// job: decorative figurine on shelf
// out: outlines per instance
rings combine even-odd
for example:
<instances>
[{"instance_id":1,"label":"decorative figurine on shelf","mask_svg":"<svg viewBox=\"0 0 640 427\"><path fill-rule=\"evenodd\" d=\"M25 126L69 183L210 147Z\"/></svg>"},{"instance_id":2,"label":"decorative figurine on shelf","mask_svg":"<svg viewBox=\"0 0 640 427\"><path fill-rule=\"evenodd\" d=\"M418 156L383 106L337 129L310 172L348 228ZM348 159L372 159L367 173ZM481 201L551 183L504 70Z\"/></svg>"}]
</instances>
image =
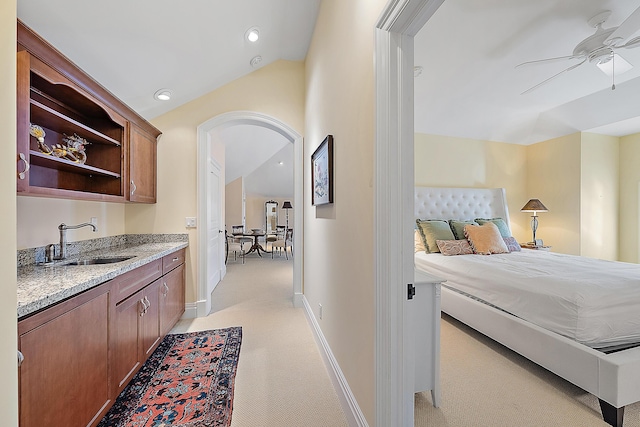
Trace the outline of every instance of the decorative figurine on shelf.
<instances>
[{"instance_id":1,"label":"decorative figurine on shelf","mask_svg":"<svg viewBox=\"0 0 640 427\"><path fill-rule=\"evenodd\" d=\"M66 143L66 147L62 147L58 146L65 152L63 156L57 156L60 157L64 157L78 163L85 164L87 156L85 150L85 146L90 144L87 140L81 137L74 133L73 137L65 134L62 141Z\"/></svg>"},{"instance_id":2,"label":"decorative figurine on shelf","mask_svg":"<svg viewBox=\"0 0 640 427\"><path fill-rule=\"evenodd\" d=\"M38 143L38 147L40 151L46 154L52 154L52 150L49 146L44 143L44 138L46 134L43 128L37 125L30 123L30 135L36 138Z\"/></svg>"}]
</instances>

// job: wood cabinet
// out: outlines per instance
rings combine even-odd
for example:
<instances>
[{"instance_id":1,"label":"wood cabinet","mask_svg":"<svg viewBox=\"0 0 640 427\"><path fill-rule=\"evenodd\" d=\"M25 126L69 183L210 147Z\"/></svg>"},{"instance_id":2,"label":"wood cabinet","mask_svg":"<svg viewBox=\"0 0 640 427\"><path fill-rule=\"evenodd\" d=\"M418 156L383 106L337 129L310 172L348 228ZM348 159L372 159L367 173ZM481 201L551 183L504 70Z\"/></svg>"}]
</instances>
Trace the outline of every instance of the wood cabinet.
<instances>
[{"instance_id":1,"label":"wood cabinet","mask_svg":"<svg viewBox=\"0 0 640 427\"><path fill-rule=\"evenodd\" d=\"M160 132L91 78L39 36L18 21L17 78L17 192L21 194L74 199L123 202L128 201L156 203L156 141ZM65 148L70 136L86 142L85 149L86 156L78 156L77 152ZM41 127L45 133L44 140L40 141L29 133L31 124Z\"/></svg>"},{"instance_id":2,"label":"wood cabinet","mask_svg":"<svg viewBox=\"0 0 640 427\"><path fill-rule=\"evenodd\" d=\"M130 132L129 167L129 200L133 202L156 203L156 176L157 178L156 165L157 141L155 136L149 134L139 127L135 125L131 125Z\"/></svg>"},{"instance_id":3,"label":"wood cabinet","mask_svg":"<svg viewBox=\"0 0 640 427\"><path fill-rule=\"evenodd\" d=\"M159 291L162 280L158 279L133 295L117 304L115 312L114 369L114 381L119 393L125 387L147 358L155 349L165 334L160 335L160 322Z\"/></svg>"},{"instance_id":4,"label":"wood cabinet","mask_svg":"<svg viewBox=\"0 0 640 427\"><path fill-rule=\"evenodd\" d=\"M19 347L25 358L19 369L19 410L21 427L42 426L95 426L109 409L119 394L183 314L185 306L184 259L184 248L124 274L64 301L18 321Z\"/></svg>"},{"instance_id":5,"label":"wood cabinet","mask_svg":"<svg viewBox=\"0 0 640 427\"><path fill-rule=\"evenodd\" d=\"M115 323L115 336L113 346L115 350L115 361L113 378L118 394L122 390L161 341L181 317L185 309L185 288L184 267L185 249L175 252L126 274L114 279Z\"/></svg>"},{"instance_id":6,"label":"wood cabinet","mask_svg":"<svg viewBox=\"0 0 640 427\"><path fill-rule=\"evenodd\" d=\"M160 333L165 336L177 322L183 314L185 307L185 287L184 289L185 280L184 276L185 272L184 264L182 264L162 277L162 285L160 288L159 303L161 316L160 317Z\"/></svg>"},{"instance_id":7,"label":"wood cabinet","mask_svg":"<svg viewBox=\"0 0 640 427\"><path fill-rule=\"evenodd\" d=\"M97 424L112 403L113 394L110 389L109 376L109 287L103 287L89 291L33 316L19 323L19 348L25 357L19 369L19 414L21 427L61 426L84 426Z\"/></svg>"}]
</instances>

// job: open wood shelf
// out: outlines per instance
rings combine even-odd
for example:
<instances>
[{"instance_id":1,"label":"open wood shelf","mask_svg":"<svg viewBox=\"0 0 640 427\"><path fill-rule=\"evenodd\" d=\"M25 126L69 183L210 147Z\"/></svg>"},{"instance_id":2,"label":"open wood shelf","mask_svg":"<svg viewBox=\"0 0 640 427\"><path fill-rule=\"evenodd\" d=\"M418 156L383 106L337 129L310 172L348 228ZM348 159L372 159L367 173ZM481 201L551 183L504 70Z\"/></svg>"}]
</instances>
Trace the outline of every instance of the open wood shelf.
<instances>
[{"instance_id":1,"label":"open wood shelf","mask_svg":"<svg viewBox=\"0 0 640 427\"><path fill-rule=\"evenodd\" d=\"M79 122L32 99L30 100L31 108L31 122L46 128L59 130L60 134L63 132L70 136L75 133L86 139L91 143L101 143L121 146L120 142L89 127Z\"/></svg>"},{"instance_id":2,"label":"open wood shelf","mask_svg":"<svg viewBox=\"0 0 640 427\"><path fill-rule=\"evenodd\" d=\"M160 131L130 108L24 24L18 20L17 31L18 38L16 57L17 134L16 143L17 150L16 169L18 177L16 184L18 194L84 200L149 203L156 203L156 184L157 141ZM75 135L87 141L85 164L47 154L40 149L37 139L30 134L30 125L40 126L45 132L44 144L51 148L68 145L67 138Z\"/></svg>"},{"instance_id":3,"label":"open wood shelf","mask_svg":"<svg viewBox=\"0 0 640 427\"><path fill-rule=\"evenodd\" d=\"M111 177L117 179L121 178L121 174L106 170L75 162L36 151L30 149L31 164L57 170L75 173L90 176L98 175L97 176Z\"/></svg>"}]
</instances>

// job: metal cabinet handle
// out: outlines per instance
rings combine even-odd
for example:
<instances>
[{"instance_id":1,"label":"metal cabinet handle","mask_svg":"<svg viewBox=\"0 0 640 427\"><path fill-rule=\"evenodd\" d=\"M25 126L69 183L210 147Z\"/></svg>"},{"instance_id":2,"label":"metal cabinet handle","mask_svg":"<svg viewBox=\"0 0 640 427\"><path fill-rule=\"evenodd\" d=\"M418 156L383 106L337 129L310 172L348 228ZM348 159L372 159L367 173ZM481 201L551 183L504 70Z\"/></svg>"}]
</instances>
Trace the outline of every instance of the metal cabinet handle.
<instances>
[{"instance_id":1,"label":"metal cabinet handle","mask_svg":"<svg viewBox=\"0 0 640 427\"><path fill-rule=\"evenodd\" d=\"M26 155L21 152L19 154L20 161L21 160L24 162L25 166L25 168L23 172L19 172L18 175L19 179L21 179L21 180L26 178L26 174L29 170L30 169L30 165L25 156Z\"/></svg>"},{"instance_id":2,"label":"metal cabinet handle","mask_svg":"<svg viewBox=\"0 0 640 427\"><path fill-rule=\"evenodd\" d=\"M179 258L178 257L174 257L172 260L172 262L175 262L179 260Z\"/></svg>"},{"instance_id":3,"label":"metal cabinet handle","mask_svg":"<svg viewBox=\"0 0 640 427\"><path fill-rule=\"evenodd\" d=\"M136 191L137 187L134 182L133 180L130 181L132 188L132 189L130 193L132 195L134 195L135 191Z\"/></svg>"},{"instance_id":4,"label":"metal cabinet handle","mask_svg":"<svg viewBox=\"0 0 640 427\"><path fill-rule=\"evenodd\" d=\"M165 281L163 284L163 285L165 289L164 288L163 296L166 297L167 297L169 289L169 288L166 283Z\"/></svg>"},{"instance_id":5,"label":"metal cabinet handle","mask_svg":"<svg viewBox=\"0 0 640 427\"><path fill-rule=\"evenodd\" d=\"M147 310L149 307L150 309L151 304L146 295L144 298L144 300L145 300L147 304L145 310L145 314Z\"/></svg>"},{"instance_id":6,"label":"metal cabinet handle","mask_svg":"<svg viewBox=\"0 0 640 427\"><path fill-rule=\"evenodd\" d=\"M24 355L18 349L17 353L18 363L18 367L20 367L24 360Z\"/></svg>"},{"instance_id":7,"label":"metal cabinet handle","mask_svg":"<svg viewBox=\"0 0 640 427\"><path fill-rule=\"evenodd\" d=\"M141 312L140 313L140 317L143 317L146 312L148 307L145 301L146 296L145 298L144 298L138 301L142 304L143 307Z\"/></svg>"}]
</instances>

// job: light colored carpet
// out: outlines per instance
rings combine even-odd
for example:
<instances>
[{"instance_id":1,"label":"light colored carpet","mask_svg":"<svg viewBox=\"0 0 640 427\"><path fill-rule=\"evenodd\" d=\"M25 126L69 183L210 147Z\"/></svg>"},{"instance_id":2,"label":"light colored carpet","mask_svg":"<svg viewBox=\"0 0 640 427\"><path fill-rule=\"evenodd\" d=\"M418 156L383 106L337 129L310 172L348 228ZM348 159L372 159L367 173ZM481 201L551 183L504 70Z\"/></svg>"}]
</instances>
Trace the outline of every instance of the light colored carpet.
<instances>
[{"instance_id":1,"label":"light colored carpet","mask_svg":"<svg viewBox=\"0 0 640 427\"><path fill-rule=\"evenodd\" d=\"M602 427L609 426L602 420L597 398L515 353L444 314L441 329L441 369L442 403L440 408L432 408L430 392L416 394L415 426L427 426L476 427L480 426L503 427L544 427L549 426ZM640 404L625 407L624 427L640 427Z\"/></svg>"},{"instance_id":2,"label":"light colored carpet","mask_svg":"<svg viewBox=\"0 0 640 427\"><path fill-rule=\"evenodd\" d=\"M348 425L302 309L292 307L292 262L276 256L274 260L249 255L245 263L229 261L227 275L215 290L212 313L205 318L181 320L174 329L174 333L238 326L243 326L243 339L236 380L234 406L231 427L344 427ZM441 335L441 363L442 403L440 408L432 408L430 392L415 394L415 427L605 427L596 398L444 314ZM626 407L624 427L640 427L640 404Z\"/></svg>"},{"instance_id":3,"label":"light colored carpet","mask_svg":"<svg viewBox=\"0 0 640 427\"><path fill-rule=\"evenodd\" d=\"M204 318L181 320L171 332L178 333L236 326L243 326L243 337L236 378L234 404L231 427L340 427L348 425L309 326L302 309L293 308L292 261L276 255L273 260L268 256L261 258L254 254L247 256L245 265L230 257L225 278L216 288L213 295L213 307L210 315Z\"/></svg>"}]
</instances>

